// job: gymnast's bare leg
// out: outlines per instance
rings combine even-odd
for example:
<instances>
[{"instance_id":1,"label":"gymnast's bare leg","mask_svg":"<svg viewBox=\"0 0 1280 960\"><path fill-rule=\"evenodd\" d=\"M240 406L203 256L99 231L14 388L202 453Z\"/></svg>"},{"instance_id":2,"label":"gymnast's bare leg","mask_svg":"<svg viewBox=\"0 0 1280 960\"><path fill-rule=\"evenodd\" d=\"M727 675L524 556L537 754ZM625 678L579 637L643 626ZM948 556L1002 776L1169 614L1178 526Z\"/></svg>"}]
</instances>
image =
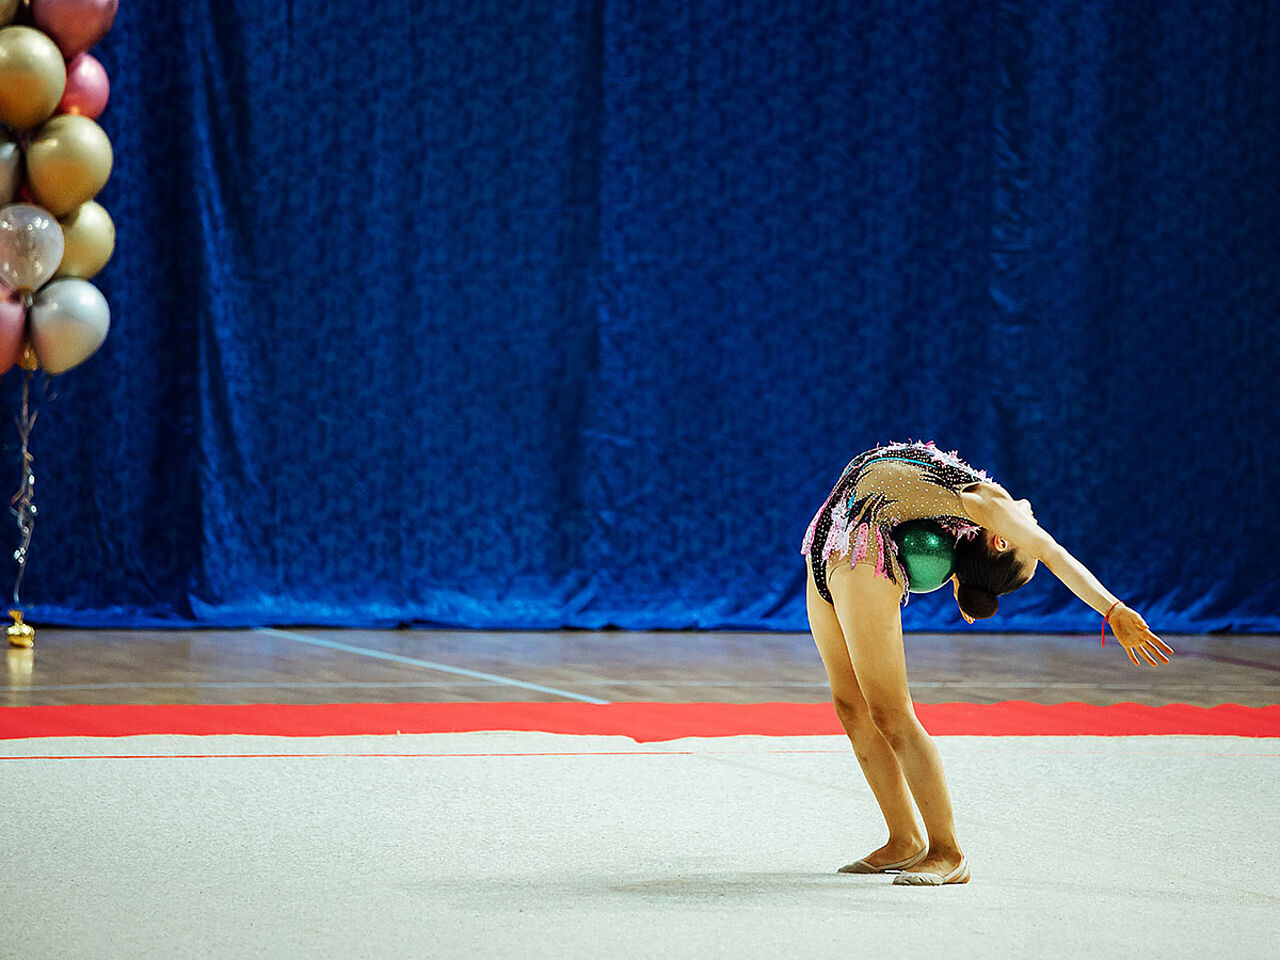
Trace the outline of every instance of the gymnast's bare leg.
<instances>
[{"instance_id":1,"label":"gymnast's bare leg","mask_svg":"<svg viewBox=\"0 0 1280 960\"><path fill-rule=\"evenodd\" d=\"M827 582L862 702L880 743L886 744L899 770L894 785L905 783L924 821L928 844L927 858L911 867L911 871L947 876L959 866L963 855L956 836L951 802L937 747L917 720L907 684L900 611L901 587L877 574L871 563L850 564L832 564ZM895 817L901 817L897 805L905 801L900 788L886 793ZM883 773L889 757L882 751L872 754L878 762L876 773L889 781Z\"/></svg>"},{"instance_id":2,"label":"gymnast's bare leg","mask_svg":"<svg viewBox=\"0 0 1280 960\"><path fill-rule=\"evenodd\" d=\"M852 744L855 755L884 817L888 830L888 842L861 858L868 865L876 868L906 860L925 847L925 839L916 818L907 783L893 749L873 721L852 663L847 642L833 606L821 599L811 570L808 577L807 602L810 627L827 673L837 714Z\"/></svg>"}]
</instances>

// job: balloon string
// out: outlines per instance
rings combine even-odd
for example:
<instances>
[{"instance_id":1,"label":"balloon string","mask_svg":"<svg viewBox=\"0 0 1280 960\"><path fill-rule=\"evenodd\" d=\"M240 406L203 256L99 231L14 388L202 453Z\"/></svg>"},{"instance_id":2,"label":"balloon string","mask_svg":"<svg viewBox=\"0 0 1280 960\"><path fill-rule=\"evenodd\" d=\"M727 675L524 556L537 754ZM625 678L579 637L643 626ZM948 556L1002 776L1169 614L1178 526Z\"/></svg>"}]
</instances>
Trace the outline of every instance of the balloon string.
<instances>
[{"instance_id":1,"label":"balloon string","mask_svg":"<svg viewBox=\"0 0 1280 960\"><path fill-rule=\"evenodd\" d=\"M18 567L13 593L14 605L20 605L20 591L26 568L37 510L34 501L35 478L32 465L34 458L29 449L29 439L39 412L30 409L30 388L33 371L24 371L21 414L16 418L21 440L22 472L22 485L11 499L11 512L16 519L20 534L20 543L13 555Z\"/></svg>"}]
</instances>

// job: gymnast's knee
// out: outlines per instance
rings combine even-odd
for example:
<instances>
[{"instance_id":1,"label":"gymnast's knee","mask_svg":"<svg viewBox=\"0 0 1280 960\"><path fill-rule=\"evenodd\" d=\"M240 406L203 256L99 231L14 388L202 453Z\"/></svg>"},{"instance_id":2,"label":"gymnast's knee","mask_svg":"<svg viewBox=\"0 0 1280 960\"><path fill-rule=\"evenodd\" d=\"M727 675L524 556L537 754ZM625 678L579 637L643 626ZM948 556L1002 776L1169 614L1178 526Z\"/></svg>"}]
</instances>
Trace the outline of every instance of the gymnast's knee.
<instances>
[{"instance_id":1,"label":"gymnast's knee","mask_svg":"<svg viewBox=\"0 0 1280 960\"><path fill-rule=\"evenodd\" d=\"M833 695L833 703L838 717L847 734L852 738L857 733L873 728L873 722L866 705L859 693L849 697L836 691Z\"/></svg>"},{"instance_id":2,"label":"gymnast's knee","mask_svg":"<svg viewBox=\"0 0 1280 960\"><path fill-rule=\"evenodd\" d=\"M914 739L921 731L910 701L900 701L896 700L870 702L868 706L868 714L871 722L894 750Z\"/></svg>"}]
</instances>

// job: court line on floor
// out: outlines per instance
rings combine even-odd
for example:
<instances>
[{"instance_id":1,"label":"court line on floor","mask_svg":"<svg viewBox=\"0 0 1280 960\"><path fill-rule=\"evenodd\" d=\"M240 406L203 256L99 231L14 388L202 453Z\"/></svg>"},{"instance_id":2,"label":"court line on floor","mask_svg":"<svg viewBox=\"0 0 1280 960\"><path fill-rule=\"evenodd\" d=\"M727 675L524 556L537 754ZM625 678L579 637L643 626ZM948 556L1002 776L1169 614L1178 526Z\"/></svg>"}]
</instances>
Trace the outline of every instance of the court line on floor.
<instances>
[{"instance_id":1,"label":"court line on floor","mask_svg":"<svg viewBox=\"0 0 1280 960\"><path fill-rule=\"evenodd\" d=\"M499 675L457 667L423 659L408 657L371 648L344 643L273 628L262 628L255 632L297 642L367 657L431 670L488 682L552 695L579 702L600 705L609 703L609 701L572 692Z\"/></svg>"},{"instance_id":2,"label":"court line on floor","mask_svg":"<svg viewBox=\"0 0 1280 960\"><path fill-rule=\"evenodd\" d=\"M489 759L535 757L539 758L622 757L653 757L658 756L685 757L707 755L780 755L803 754L844 755L849 751L841 749L781 749L768 751L756 750L745 751L737 750L709 751L703 750L525 751L471 752L312 752L286 753L198 753L176 754L161 753L135 754L31 754L0 756L0 761L113 760L148 760L296 759L415 758L438 759Z\"/></svg>"},{"instance_id":3,"label":"court line on floor","mask_svg":"<svg viewBox=\"0 0 1280 960\"><path fill-rule=\"evenodd\" d=\"M710 750L693 750L541 751L451 752L309 752L287 753L225 753L67 754L32 754L0 755L0 762L33 761L164 760L313 759L488 759L533 758L632 757L701 757L803 755L848 756L848 749ZM1181 759L1192 757L1251 759L1280 757L1277 753L1194 752L1177 754L1124 754L1125 758L1165 759L1171 756ZM1038 751L1031 751L1035 756L1115 756L1107 751ZM975 751L995 755L997 751Z\"/></svg>"}]
</instances>

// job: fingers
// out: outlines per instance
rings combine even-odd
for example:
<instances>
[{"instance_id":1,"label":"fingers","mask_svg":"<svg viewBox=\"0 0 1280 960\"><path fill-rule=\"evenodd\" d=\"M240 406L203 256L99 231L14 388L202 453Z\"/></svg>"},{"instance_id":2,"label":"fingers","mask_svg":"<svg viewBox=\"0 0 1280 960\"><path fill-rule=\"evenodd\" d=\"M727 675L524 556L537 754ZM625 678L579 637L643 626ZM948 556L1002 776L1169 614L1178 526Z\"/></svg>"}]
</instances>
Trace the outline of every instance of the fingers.
<instances>
[{"instance_id":1,"label":"fingers","mask_svg":"<svg viewBox=\"0 0 1280 960\"><path fill-rule=\"evenodd\" d=\"M1171 662L1164 652L1148 641L1144 641L1125 646L1126 652L1133 663L1138 666L1148 665L1157 666ZM1142 659L1138 658L1140 654Z\"/></svg>"},{"instance_id":2,"label":"fingers","mask_svg":"<svg viewBox=\"0 0 1280 960\"><path fill-rule=\"evenodd\" d=\"M1142 644L1144 654L1149 656L1153 654L1162 663L1170 663L1168 655L1175 652L1149 629L1145 629Z\"/></svg>"},{"instance_id":3,"label":"fingers","mask_svg":"<svg viewBox=\"0 0 1280 960\"><path fill-rule=\"evenodd\" d=\"M1169 662L1168 656L1175 653L1174 649L1153 633L1143 617L1137 611L1127 608L1122 608L1131 614L1144 637L1144 642L1154 648L1158 657L1164 662Z\"/></svg>"}]
</instances>

